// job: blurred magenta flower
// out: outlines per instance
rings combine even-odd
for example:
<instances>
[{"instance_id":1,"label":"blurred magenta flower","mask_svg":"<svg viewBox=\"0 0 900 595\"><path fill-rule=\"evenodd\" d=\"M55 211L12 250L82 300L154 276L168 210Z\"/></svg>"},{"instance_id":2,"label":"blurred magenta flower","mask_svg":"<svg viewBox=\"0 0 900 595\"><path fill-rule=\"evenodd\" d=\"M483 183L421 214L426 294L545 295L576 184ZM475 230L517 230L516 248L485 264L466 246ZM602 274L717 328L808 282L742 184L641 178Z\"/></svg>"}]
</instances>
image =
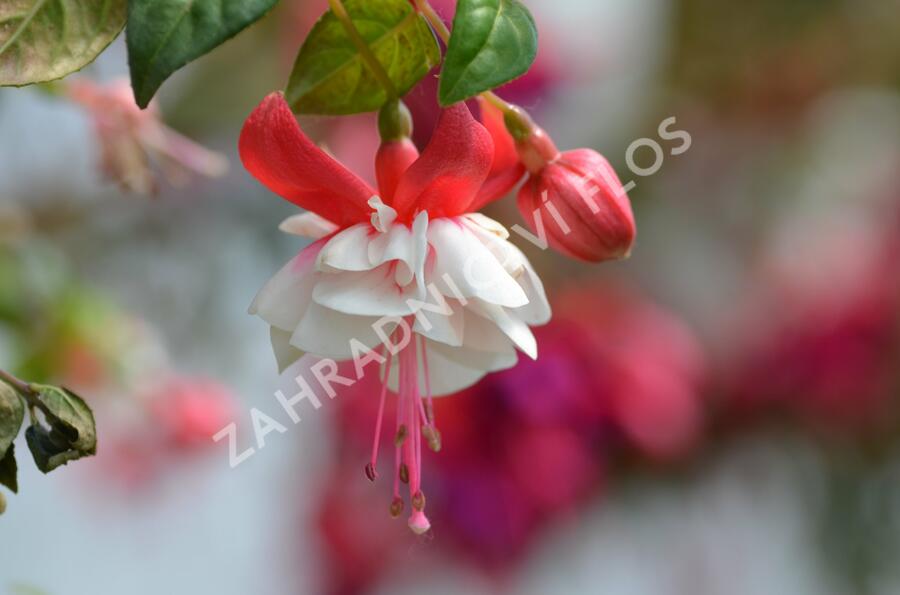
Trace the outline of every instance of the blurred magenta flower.
<instances>
[{"instance_id":1,"label":"blurred magenta flower","mask_svg":"<svg viewBox=\"0 0 900 595\"><path fill-rule=\"evenodd\" d=\"M77 78L66 84L66 95L89 112L100 147L101 168L105 176L118 184L123 190L144 194L156 193L157 183L150 162L156 162L171 183L181 184L192 174L213 177L222 176L227 169L227 160L221 155L205 148L166 126L162 121L155 101L144 111L136 105L128 79L117 79L105 85L85 78Z\"/></svg>"},{"instance_id":2,"label":"blurred magenta flower","mask_svg":"<svg viewBox=\"0 0 900 595\"><path fill-rule=\"evenodd\" d=\"M749 296L738 320L736 345L722 374L732 417L739 422L746 415L788 411L813 424L821 424L827 429L849 432L886 428L896 421L897 394L900 378L896 364L900 355L900 277L896 274L900 248L900 217L880 216L858 229L846 224L836 233L815 235L813 249L800 254L816 254L816 260L792 259L791 263L770 255L758 276L759 291ZM795 247L809 249L796 231ZM900 215L900 200L895 207Z\"/></svg>"}]
</instances>

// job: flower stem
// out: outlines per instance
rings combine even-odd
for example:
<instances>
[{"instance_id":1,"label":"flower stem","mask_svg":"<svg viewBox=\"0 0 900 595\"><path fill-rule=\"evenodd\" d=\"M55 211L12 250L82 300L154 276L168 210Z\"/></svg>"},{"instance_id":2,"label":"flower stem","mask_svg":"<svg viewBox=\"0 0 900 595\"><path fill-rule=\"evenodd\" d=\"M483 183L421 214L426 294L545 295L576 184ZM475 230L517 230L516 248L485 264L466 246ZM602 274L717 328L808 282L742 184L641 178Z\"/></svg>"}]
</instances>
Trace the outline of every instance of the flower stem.
<instances>
[{"instance_id":1,"label":"flower stem","mask_svg":"<svg viewBox=\"0 0 900 595\"><path fill-rule=\"evenodd\" d=\"M449 44L451 32L444 22L430 4L428 0L415 0L416 9L423 15L435 31L445 44ZM515 111L514 107L491 91L487 91L480 94L483 98L502 111L504 114Z\"/></svg>"},{"instance_id":2,"label":"flower stem","mask_svg":"<svg viewBox=\"0 0 900 595\"><path fill-rule=\"evenodd\" d=\"M19 379L2 369L0 369L0 380L8 384L18 392L24 396L32 395L33 391L28 383Z\"/></svg>"},{"instance_id":3,"label":"flower stem","mask_svg":"<svg viewBox=\"0 0 900 595\"><path fill-rule=\"evenodd\" d=\"M0 381L4 382L14 389L25 401L28 407L29 413L33 421L35 420L35 414L34 412L35 406L45 412L44 405L38 399L38 393L32 388L31 384L16 377L7 371L0 369Z\"/></svg>"},{"instance_id":4,"label":"flower stem","mask_svg":"<svg viewBox=\"0 0 900 595\"><path fill-rule=\"evenodd\" d=\"M341 0L328 0L331 10L342 25L353 43L357 48L363 60L371 70L375 78L384 89L389 99L398 99L397 91L387 73L357 29Z\"/></svg>"},{"instance_id":5,"label":"flower stem","mask_svg":"<svg viewBox=\"0 0 900 595\"><path fill-rule=\"evenodd\" d=\"M415 0L416 8L422 13L445 44L449 43L450 33L449 29L427 0Z\"/></svg>"}]
</instances>

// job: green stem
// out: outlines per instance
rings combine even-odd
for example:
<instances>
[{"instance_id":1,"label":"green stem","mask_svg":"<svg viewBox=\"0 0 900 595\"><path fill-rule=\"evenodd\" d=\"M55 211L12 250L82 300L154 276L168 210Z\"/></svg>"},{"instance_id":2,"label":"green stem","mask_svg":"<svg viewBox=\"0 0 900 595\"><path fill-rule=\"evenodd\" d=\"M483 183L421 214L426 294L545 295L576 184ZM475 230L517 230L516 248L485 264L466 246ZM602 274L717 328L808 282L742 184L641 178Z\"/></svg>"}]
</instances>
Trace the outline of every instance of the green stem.
<instances>
[{"instance_id":1,"label":"green stem","mask_svg":"<svg viewBox=\"0 0 900 595\"><path fill-rule=\"evenodd\" d=\"M328 0L331 9L360 53L363 59L387 94L389 100L398 98L397 91L387 73L357 29L343 4L342 0Z\"/></svg>"},{"instance_id":2,"label":"green stem","mask_svg":"<svg viewBox=\"0 0 900 595\"><path fill-rule=\"evenodd\" d=\"M1 380L8 384L18 392L27 398L27 396L33 395L33 391L28 383L17 378L4 370L0 369L0 380Z\"/></svg>"},{"instance_id":3,"label":"green stem","mask_svg":"<svg viewBox=\"0 0 900 595\"><path fill-rule=\"evenodd\" d=\"M34 408L42 409L42 412L46 412L44 405L37 399L38 393L33 389L31 384L16 377L0 368L0 380L6 383L14 389L25 401L29 409L29 412L33 420L35 419L34 414Z\"/></svg>"},{"instance_id":4,"label":"green stem","mask_svg":"<svg viewBox=\"0 0 900 595\"><path fill-rule=\"evenodd\" d=\"M415 4L418 10L422 13L445 44L449 43L450 35L450 30L436 12L433 7L429 4L428 0L415 0Z\"/></svg>"}]
</instances>

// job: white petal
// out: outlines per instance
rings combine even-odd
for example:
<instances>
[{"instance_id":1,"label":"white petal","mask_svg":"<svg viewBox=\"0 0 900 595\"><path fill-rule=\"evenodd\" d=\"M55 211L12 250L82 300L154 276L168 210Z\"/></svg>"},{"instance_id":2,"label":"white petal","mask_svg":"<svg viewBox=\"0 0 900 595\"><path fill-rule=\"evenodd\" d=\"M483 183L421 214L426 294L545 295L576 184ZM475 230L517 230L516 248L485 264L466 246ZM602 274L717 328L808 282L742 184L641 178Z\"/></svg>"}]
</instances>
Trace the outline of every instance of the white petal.
<instances>
[{"instance_id":1,"label":"white petal","mask_svg":"<svg viewBox=\"0 0 900 595\"><path fill-rule=\"evenodd\" d=\"M544 325L551 319L552 312L546 296L542 282L523 253L524 271L517 280L529 299L528 305L513 309L514 314L529 325Z\"/></svg>"},{"instance_id":2,"label":"white petal","mask_svg":"<svg viewBox=\"0 0 900 595\"><path fill-rule=\"evenodd\" d=\"M447 358L439 348L435 348L436 344L426 341L426 349L428 365L428 380L426 384L425 367L422 362L422 354L419 350L419 392L425 398L429 387L433 397L439 397L457 392L476 383L487 373L486 370L469 367ZM388 384L389 388L396 392L398 388L399 367L395 361L391 369Z\"/></svg>"},{"instance_id":3,"label":"white petal","mask_svg":"<svg viewBox=\"0 0 900 595\"><path fill-rule=\"evenodd\" d=\"M516 279L524 272L524 267L527 261L524 255L510 242L503 237L479 225L475 225L470 220L467 224L470 231L487 247L510 276Z\"/></svg>"},{"instance_id":4,"label":"white petal","mask_svg":"<svg viewBox=\"0 0 900 595\"><path fill-rule=\"evenodd\" d=\"M298 349L290 344L292 333L272 326L270 329L270 339L277 364L279 373L283 373L287 368L298 360L304 355L303 351Z\"/></svg>"},{"instance_id":5,"label":"white petal","mask_svg":"<svg viewBox=\"0 0 900 595\"><path fill-rule=\"evenodd\" d=\"M416 278L420 286L420 293L424 292L424 267L428 249L427 237L428 219L427 212L421 212L414 220L411 229L404 225L400 224L393 225L386 233L372 239L369 244L368 255L370 263L374 266L378 266L388 262L397 261L396 281L399 286L406 286Z\"/></svg>"},{"instance_id":6,"label":"white petal","mask_svg":"<svg viewBox=\"0 0 900 595\"><path fill-rule=\"evenodd\" d=\"M286 218L278 227L283 232L304 237L308 237L314 239L319 239L329 235L337 231L339 227L330 221L312 212L306 212Z\"/></svg>"},{"instance_id":7,"label":"white petal","mask_svg":"<svg viewBox=\"0 0 900 595\"><path fill-rule=\"evenodd\" d=\"M424 305L417 308L415 313L416 319L413 328L415 332L429 339L452 346L463 346L465 309L458 301L441 297L442 301L431 295L430 299L423 301Z\"/></svg>"},{"instance_id":8,"label":"white petal","mask_svg":"<svg viewBox=\"0 0 900 595\"><path fill-rule=\"evenodd\" d=\"M381 198L377 196L372 196L367 203L374 211L371 217L371 224L378 232L385 233L391 227L397 216L397 212L391 207L384 204Z\"/></svg>"},{"instance_id":9,"label":"white petal","mask_svg":"<svg viewBox=\"0 0 900 595\"><path fill-rule=\"evenodd\" d=\"M383 265L376 270L362 272L349 272L321 275L313 291L313 300L320 305L347 314L369 316L402 316L412 314L413 309L406 301L417 298L417 289L413 284L401 289L396 283L390 265Z\"/></svg>"},{"instance_id":10,"label":"white petal","mask_svg":"<svg viewBox=\"0 0 900 595\"><path fill-rule=\"evenodd\" d=\"M438 397L454 393L477 383L487 372L483 370L464 366L448 358L435 346L441 344L428 344L426 350L428 359L429 385L433 397ZM426 395L426 387L424 379L424 366L420 366L420 386L421 394Z\"/></svg>"},{"instance_id":11,"label":"white petal","mask_svg":"<svg viewBox=\"0 0 900 595\"><path fill-rule=\"evenodd\" d=\"M427 234L429 225L429 219L427 211L422 211L415 217L412 227L412 239L414 247L414 253L415 257L412 266L417 280L419 297L420 295L424 300L425 290L425 266L427 259L429 247Z\"/></svg>"},{"instance_id":12,"label":"white petal","mask_svg":"<svg viewBox=\"0 0 900 595\"><path fill-rule=\"evenodd\" d=\"M339 360L352 358L353 353L349 341L354 338L367 347L373 348L382 343L374 327L381 317L356 316L340 313L312 302L290 339L290 344L299 349L323 357L331 357ZM384 326L385 336L389 336L396 324L392 323Z\"/></svg>"},{"instance_id":13,"label":"white petal","mask_svg":"<svg viewBox=\"0 0 900 595\"><path fill-rule=\"evenodd\" d=\"M509 232L502 224L478 212L465 214L464 218L468 220L467 223L472 224L485 230L505 240L509 238Z\"/></svg>"},{"instance_id":14,"label":"white petal","mask_svg":"<svg viewBox=\"0 0 900 595\"><path fill-rule=\"evenodd\" d=\"M255 297L248 313L258 315L270 325L286 331L292 331L302 318L312 298L313 289L318 275L313 268L318 254L324 244L323 239L308 246L289 262L265 284Z\"/></svg>"},{"instance_id":15,"label":"white petal","mask_svg":"<svg viewBox=\"0 0 900 595\"><path fill-rule=\"evenodd\" d=\"M529 325L539 325L547 323L551 317L551 310L542 283L527 258L521 250L510 242L505 240L502 235L495 233L478 220L470 215L465 216L472 219L468 224L473 233L485 244L502 264L507 272L517 281L524 291L528 299L528 304L514 309L515 314ZM489 218L481 216L489 222L493 222ZM478 226L471 221L479 221Z\"/></svg>"},{"instance_id":16,"label":"white petal","mask_svg":"<svg viewBox=\"0 0 900 595\"><path fill-rule=\"evenodd\" d=\"M469 303L469 309L481 316L492 321L519 349L533 359L537 359L537 346L536 341L528 325L514 314L497 305L474 301Z\"/></svg>"},{"instance_id":17,"label":"white petal","mask_svg":"<svg viewBox=\"0 0 900 595\"><path fill-rule=\"evenodd\" d=\"M317 269L324 272L355 271L366 271L374 268L368 257L368 248L372 235L376 232L367 224L357 224L342 231L331 238L320 252L316 265Z\"/></svg>"},{"instance_id":18,"label":"white petal","mask_svg":"<svg viewBox=\"0 0 900 595\"><path fill-rule=\"evenodd\" d=\"M442 343L430 342L429 347L435 350L447 359L459 365L487 373L511 367L518 361L518 356L511 342L504 338L504 346L501 350L486 351L464 345L463 347L452 347Z\"/></svg>"},{"instance_id":19,"label":"white petal","mask_svg":"<svg viewBox=\"0 0 900 595\"><path fill-rule=\"evenodd\" d=\"M432 222L428 230L428 240L435 251L435 264L430 272L431 278L445 295L451 296L456 294L443 278L446 274L460 291L461 295L468 298L479 298L487 302L502 306L517 307L527 304L528 300L523 290L506 271L491 251L463 223L439 219Z\"/></svg>"}]
</instances>

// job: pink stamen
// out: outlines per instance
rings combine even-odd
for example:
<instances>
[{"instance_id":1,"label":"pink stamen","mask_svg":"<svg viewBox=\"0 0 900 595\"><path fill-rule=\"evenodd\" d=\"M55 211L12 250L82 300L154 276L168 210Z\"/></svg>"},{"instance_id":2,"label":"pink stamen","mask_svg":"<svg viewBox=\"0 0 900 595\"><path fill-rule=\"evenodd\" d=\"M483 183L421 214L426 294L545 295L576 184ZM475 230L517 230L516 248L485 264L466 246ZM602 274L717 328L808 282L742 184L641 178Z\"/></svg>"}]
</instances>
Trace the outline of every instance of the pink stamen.
<instances>
[{"instance_id":1,"label":"pink stamen","mask_svg":"<svg viewBox=\"0 0 900 595\"><path fill-rule=\"evenodd\" d=\"M425 533L431 526L424 513L425 497L421 490L421 475L422 461L421 442L424 433L431 444L436 431L433 427L433 413L426 411L423 398L419 390L418 338L414 338L398 353L398 381L396 423L393 498L390 508L391 516L398 517L403 508L403 501L400 497L400 481L408 483L411 512L408 522L410 528L418 534ZM392 360L389 354L382 387L371 461L367 469L374 469L384 412L387 388L392 366ZM427 364L423 368L430 408L431 392ZM422 347L424 353L424 339Z\"/></svg>"},{"instance_id":2,"label":"pink stamen","mask_svg":"<svg viewBox=\"0 0 900 595\"><path fill-rule=\"evenodd\" d=\"M428 356L426 346L426 337L420 336L421 340L422 358L425 384L428 407L427 410L428 414L427 418L427 422L433 426L435 422L434 415L433 398L430 383L430 376L428 364Z\"/></svg>"},{"instance_id":3,"label":"pink stamen","mask_svg":"<svg viewBox=\"0 0 900 595\"><path fill-rule=\"evenodd\" d=\"M388 385L392 364L392 353L388 350L385 372L381 391L373 443L370 465L367 471L370 480L374 481L377 476L376 464L378 447L383 423L383 419Z\"/></svg>"}]
</instances>

